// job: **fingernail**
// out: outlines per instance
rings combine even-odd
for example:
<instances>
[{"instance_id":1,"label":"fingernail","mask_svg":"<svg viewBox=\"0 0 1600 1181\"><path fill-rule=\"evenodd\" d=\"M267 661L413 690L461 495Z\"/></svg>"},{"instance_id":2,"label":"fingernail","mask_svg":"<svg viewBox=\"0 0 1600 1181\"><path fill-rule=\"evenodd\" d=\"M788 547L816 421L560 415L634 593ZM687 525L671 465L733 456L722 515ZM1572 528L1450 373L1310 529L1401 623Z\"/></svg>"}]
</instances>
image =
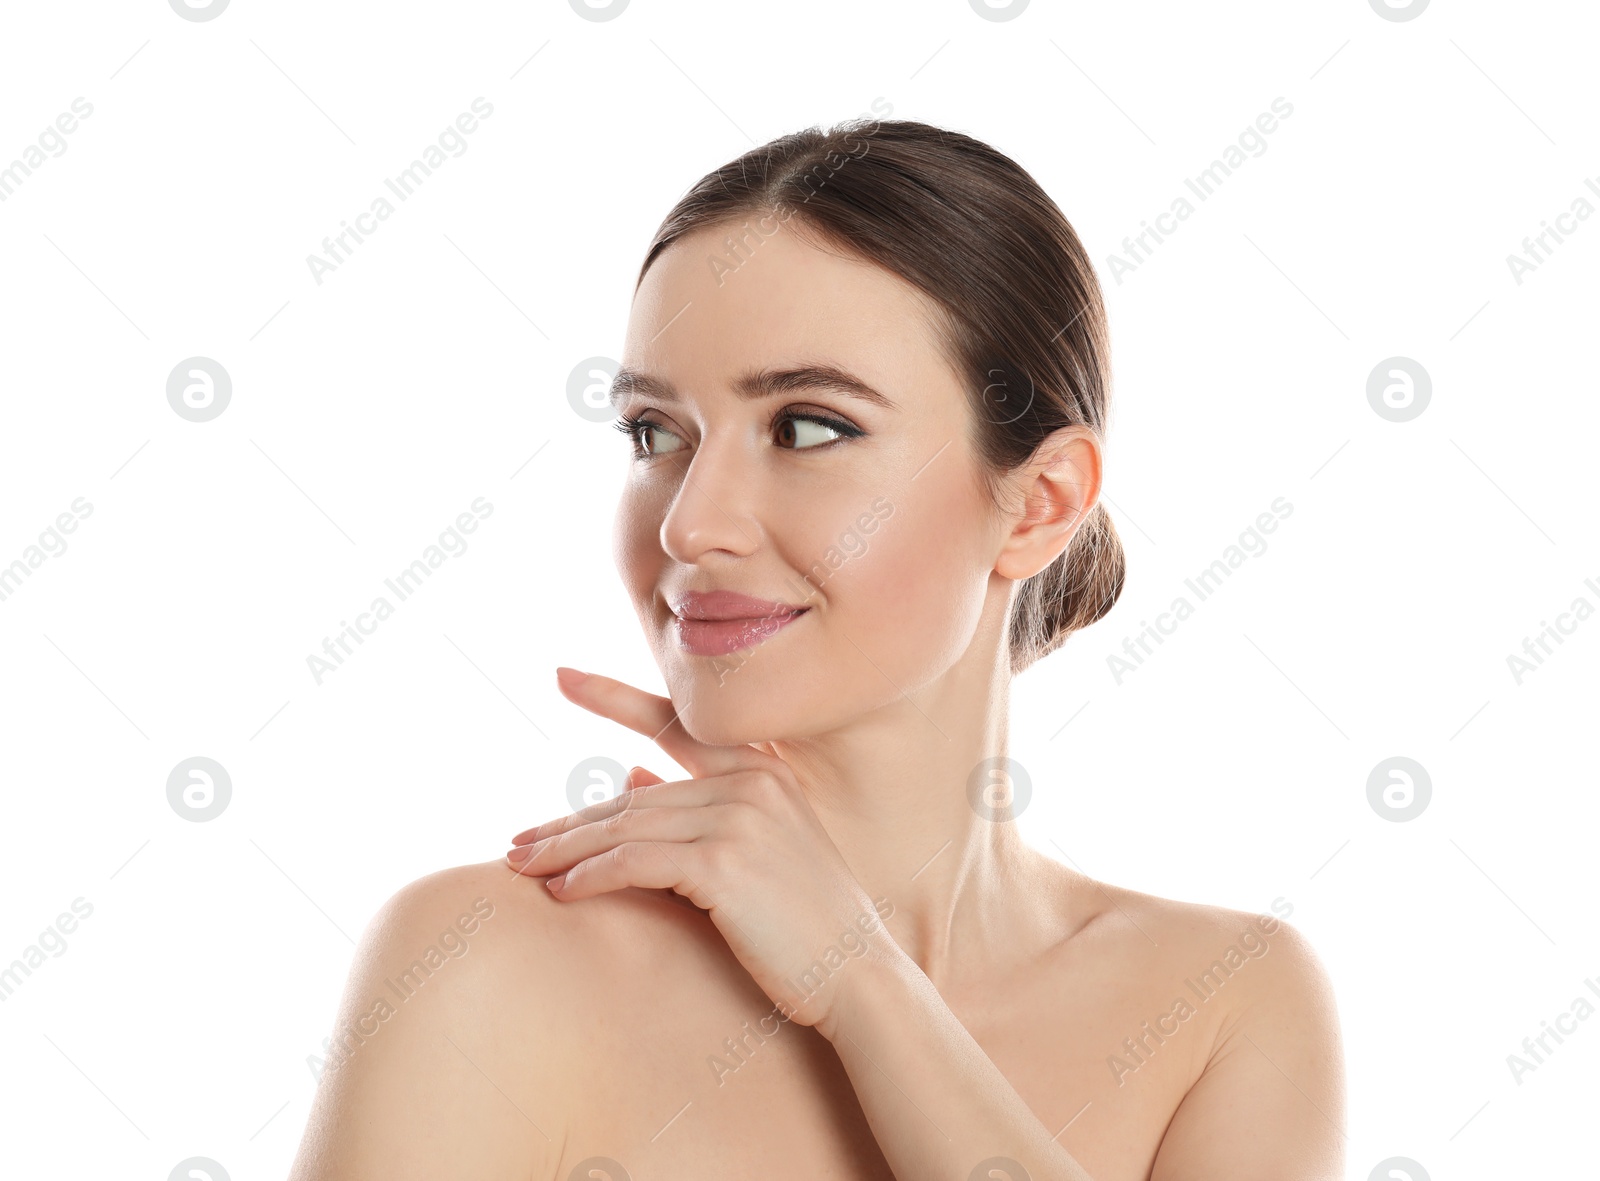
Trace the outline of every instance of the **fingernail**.
<instances>
[{"instance_id":1,"label":"fingernail","mask_svg":"<svg viewBox=\"0 0 1600 1181\"><path fill-rule=\"evenodd\" d=\"M519 864L527 860L532 852L532 845L526 845L518 846L509 851L506 858L513 864Z\"/></svg>"},{"instance_id":2,"label":"fingernail","mask_svg":"<svg viewBox=\"0 0 1600 1181\"><path fill-rule=\"evenodd\" d=\"M588 678L588 674L572 668L558 667L557 672L559 682L565 687L574 688L580 685Z\"/></svg>"},{"instance_id":3,"label":"fingernail","mask_svg":"<svg viewBox=\"0 0 1600 1181\"><path fill-rule=\"evenodd\" d=\"M546 885L552 891L560 888L563 884L567 875L564 873L547 880Z\"/></svg>"}]
</instances>

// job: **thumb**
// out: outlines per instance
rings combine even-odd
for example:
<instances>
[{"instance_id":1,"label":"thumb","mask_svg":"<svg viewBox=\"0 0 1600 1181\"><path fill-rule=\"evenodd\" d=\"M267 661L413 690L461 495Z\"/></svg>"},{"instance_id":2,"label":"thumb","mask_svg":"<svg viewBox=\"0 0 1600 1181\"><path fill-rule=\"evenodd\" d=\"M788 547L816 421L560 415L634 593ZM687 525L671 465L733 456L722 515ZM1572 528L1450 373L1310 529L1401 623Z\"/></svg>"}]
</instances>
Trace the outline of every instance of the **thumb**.
<instances>
[{"instance_id":1,"label":"thumb","mask_svg":"<svg viewBox=\"0 0 1600 1181\"><path fill-rule=\"evenodd\" d=\"M640 766L635 766L629 772L625 782L626 787L630 789L662 783L665 780Z\"/></svg>"}]
</instances>

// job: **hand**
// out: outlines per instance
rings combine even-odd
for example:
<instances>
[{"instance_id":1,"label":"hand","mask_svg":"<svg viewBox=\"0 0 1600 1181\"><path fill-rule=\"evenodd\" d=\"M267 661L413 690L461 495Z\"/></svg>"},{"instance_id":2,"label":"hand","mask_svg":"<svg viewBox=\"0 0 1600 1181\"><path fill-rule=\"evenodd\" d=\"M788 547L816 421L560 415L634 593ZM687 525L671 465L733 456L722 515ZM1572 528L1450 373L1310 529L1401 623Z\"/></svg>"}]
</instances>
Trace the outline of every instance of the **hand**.
<instances>
[{"instance_id":1,"label":"hand","mask_svg":"<svg viewBox=\"0 0 1600 1181\"><path fill-rule=\"evenodd\" d=\"M669 783L637 767L621 795L516 835L507 860L519 874L556 876L546 883L555 897L568 902L626 887L671 889L707 912L737 958L763 990L796 1024L815 1025L833 1012L850 981L855 960L899 949L879 920L874 903L854 877L806 799L792 770L765 745L713 746L696 741L682 728L671 701L610 678L562 670L561 689L570 701L651 738L695 778Z\"/></svg>"}]
</instances>

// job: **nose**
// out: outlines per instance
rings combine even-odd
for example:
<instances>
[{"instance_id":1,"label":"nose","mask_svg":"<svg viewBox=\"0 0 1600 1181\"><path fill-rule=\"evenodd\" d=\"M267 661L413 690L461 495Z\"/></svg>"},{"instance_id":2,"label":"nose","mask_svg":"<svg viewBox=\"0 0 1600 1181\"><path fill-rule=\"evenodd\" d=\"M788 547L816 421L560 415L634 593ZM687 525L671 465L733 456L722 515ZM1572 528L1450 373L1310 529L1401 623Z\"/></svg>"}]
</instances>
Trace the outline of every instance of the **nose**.
<instances>
[{"instance_id":1,"label":"nose","mask_svg":"<svg viewBox=\"0 0 1600 1181\"><path fill-rule=\"evenodd\" d=\"M663 551L676 562L687 564L699 562L712 552L741 557L756 552L762 532L755 512L759 480L755 458L740 452L737 439L729 437L714 441L704 437L685 473L661 526L660 539Z\"/></svg>"}]
</instances>

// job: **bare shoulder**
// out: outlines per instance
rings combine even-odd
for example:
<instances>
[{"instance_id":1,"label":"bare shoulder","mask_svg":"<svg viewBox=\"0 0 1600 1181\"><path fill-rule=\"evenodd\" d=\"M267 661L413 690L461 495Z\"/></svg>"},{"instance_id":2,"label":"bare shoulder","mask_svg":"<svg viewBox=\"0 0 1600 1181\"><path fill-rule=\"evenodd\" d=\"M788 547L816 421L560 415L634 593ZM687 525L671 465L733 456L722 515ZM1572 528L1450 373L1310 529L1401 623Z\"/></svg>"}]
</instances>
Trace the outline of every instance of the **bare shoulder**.
<instances>
[{"instance_id":1,"label":"bare shoulder","mask_svg":"<svg viewBox=\"0 0 1600 1181\"><path fill-rule=\"evenodd\" d=\"M1215 1042L1207 1066L1258 1030L1269 1039L1288 1029L1323 1053L1328 1061L1338 1061L1337 1010L1329 973L1308 937L1287 919L1294 907L1282 898L1275 899L1268 910L1256 913L1214 905L1171 899L1106 885L1105 890L1127 917L1136 919L1160 946L1161 961L1179 975L1187 999L1215 1009Z\"/></svg>"},{"instance_id":2,"label":"bare shoulder","mask_svg":"<svg viewBox=\"0 0 1600 1181\"><path fill-rule=\"evenodd\" d=\"M1336 1178L1342 1169L1344 1106L1343 1054L1334 991L1327 970L1306 935L1286 919L1293 908L1279 899L1264 914L1175 900L1101 884L1107 905L1096 922L1140 927L1145 946L1140 954L1177 985L1173 1025L1199 1014L1208 1033L1205 1051L1196 1058L1194 1076L1169 1124L1151 1175L1157 1181L1227 1168L1235 1174L1309 1179ZM1140 935L1120 939L1131 948Z\"/></svg>"},{"instance_id":3,"label":"bare shoulder","mask_svg":"<svg viewBox=\"0 0 1600 1181\"><path fill-rule=\"evenodd\" d=\"M1258 913L1158 896L1103 882L1091 883L1099 902L1086 932L1103 942L1118 942L1154 966L1163 966L1179 972L1185 979L1205 975L1219 1000L1225 988L1236 1003L1295 1000L1308 1005L1332 1004L1332 988L1325 968L1306 935L1287 920L1294 907L1283 898L1274 899L1269 910Z\"/></svg>"},{"instance_id":4,"label":"bare shoulder","mask_svg":"<svg viewBox=\"0 0 1600 1181\"><path fill-rule=\"evenodd\" d=\"M497 861L443 869L404 885L381 906L362 933L336 1017L327 1061L290 1181L428 1178L449 1175L525 1180L554 1175L570 1115L576 1044L574 1010L593 1003L584 985L582 919L550 898L540 879L524 877Z\"/></svg>"},{"instance_id":5,"label":"bare shoulder","mask_svg":"<svg viewBox=\"0 0 1600 1181\"><path fill-rule=\"evenodd\" d=\"M499 860L442 869L404 885L385 901L363 931L337 1012L330 1051L289 1181L404 1181L452 1175L518 1181L556 1177L568 1132L606 1082L587 1042L628 1004L647 1005L646 981L675 976L693 946L707 960L716 930L697 909L661 899L656 892L626 889L577 902L560 902L547 892L544 876L522 875Z\"/></svg>"}]
</instances>

